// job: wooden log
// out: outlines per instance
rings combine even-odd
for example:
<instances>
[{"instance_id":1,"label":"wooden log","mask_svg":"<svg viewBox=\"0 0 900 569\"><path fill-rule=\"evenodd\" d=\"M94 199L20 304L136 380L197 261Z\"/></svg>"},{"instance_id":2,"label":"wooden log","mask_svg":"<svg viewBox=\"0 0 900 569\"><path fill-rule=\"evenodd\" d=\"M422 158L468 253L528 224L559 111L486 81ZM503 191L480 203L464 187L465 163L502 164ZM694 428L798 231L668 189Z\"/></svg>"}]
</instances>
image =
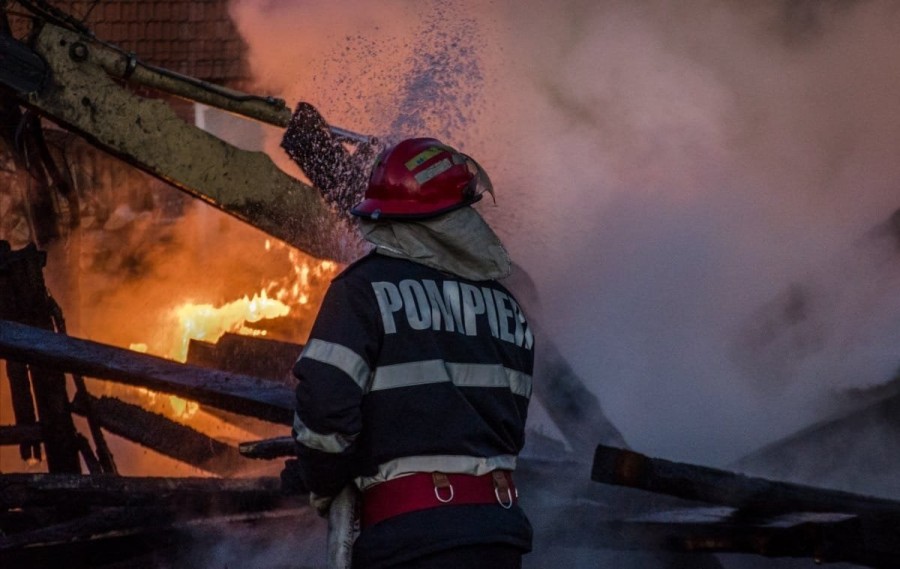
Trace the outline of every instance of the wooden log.
<instances>
[{"instance_id":1,"label":"wooden log","mask_svg":"<svg viewBox=\"0 0 900 569\"><path fill-rule=\"evenodd\" d=\"M77 396L72 405L76 413L83 414L88 408L92 409L99 426L108 431L160 453L185 463L221 476L234 474L247 464L236 448L212 438L187 426L179 424L163 416L146 410L138 406L109 397L96 398L89 396Z\"/></svg>"},{"instance_id":2,"label":"wooden log","mask_svg":"<svg viewBox=\"0 0 900 569\"><path fill-rule=\"evenodd\" d=\"M92 406L94 399L89 394L83 377L76 374L72 376L76 387L76 397L80 395L85 404L81 414L86 418L90 432L95 444L97 462L101 472L113 474L117 474L118 472L111 450L105 439L100 421L97 418Z\"/></svg>"},{"instance_id":3,"label":"wooden log","mask_svg":"<svg viewBox=\"0 0 900 569\"><path fill-rule=\"evenodd\" d=\"M892 551L860 552L858 545L866 537L859 517L850 514L820 513L781 514L768 517L740 516L737 509L721 507L660 511L640 516L620 518L599 516L597 508L581 503L570 503L553 515L531 515L537 533L542 539L560 547L690 553L743 553L775 558L810 558L820 562L848 561L874 567L885 559L900 552L896 545ZM559 519L565 519L566 523L560 524Z\"/></svg>"},{"instance_id":4,"label":"wooden log","mask_svg":"<svg viewBox=\"0 0 900 569\"><path fill-rule=\"evenodd\" d=\"M41 442L41 428L39 424L25 424L27 425L0 426L0 446L17 445L30 446Z\"/></svg>"},{"instance_id":5,"label":"wooden log","mask_svg":"<svg viewBox=\"0 0 900 569\"><path fill-rule=\"evenodd\" d=\"M529 516L541 541L557 547L601 550L605 549L698 554L697 561L703 558L699 554L724 553L743 553L775 558L809 558L819 563L847 562L855 565L878 568L897 567L900 563L900 526L896 517L819 512L802 512L752 516L736 508L712 507L659 511L633 516L603 515L596 504L588 504L580 500L545 510L529 508ZM687 563L683 566L699 567L699 563Z\"/></svg>"},{"instance_id":6,"label":"wooden log","mask_svg":"<svg viewBox=\"0 0 900 569\"><path fill-rule=\"evenodd\" d=\"M12 251L9 245L0 246L0 318L25 323L44 333L52 334L53 325L51 301L43 277L43 269L46 263L46 254L31 244L20 250ZM42 438L46 453L48 469L52 472L79 473L81 469L76 431L69 412L65 377L60 371L44 367L40 361L32 361L28 369L34 401L42 428ZM21 393L13 398L20 410L24 412L21 392L23 379L18 371L10 378L11 388ZM24 415L23 422L30 422Z\"/></svg>"},{"instance_id":7,"label":"wooden log","mask_svg":"<svg viewBox=\"0 0 900 569\"><path fill-rule=\"evenodd\" d=\"M105 508L86 515L29 531L9 534L0 536L0 551L6 556L21 549L48 547L60 544L119 536L133 531L138 527L152 526L158 529L171 524L173 517L172 512L157 508L123 508Z\"/></svg>"},{"instance_id":8,"label":"wooden log","mask_svg":"<svg viewBox=\"0 0 900 569\"><path fill-rule=\"evenodd\" d=\"M268 460L287 457L292 457L296 455L296 444L293 438L289 436L285 436L268 439L240 443L238 449L241 455L248 458Z\"/></svg>"},{"instance_id":9,"label":"wooden log","mask_svg":"<svg viewBox=\"0 0 900 569\"><path fill-rule=\"evenodd\" d=\"M194 340L190 340L187 359L188 364L271 380L285 385L292 389L296 387L296 380L291 373L292 366L301 353L303 346L264 338L236 334L226 333L215 344Z\"/></svg>"},{"instance_id":10,"label":"wooden log","mask_svg":"<svg viewBox=\"0 0 900 569\"><path fill-rule=\"evenodd\" d=\"M0 474L0 509L52 507L62 504L69 506L109 507L127 506L132 507L157 506L174 507L183 512L207 512L214 511L219 513L260 511L285 505L303 504L304 496L288 496L281 493L281 479L274 477L225 479L213 478L194 478L126 477L112 475Z\"/></svg>"},{"instance_id":11,"label":"wooden log","mask_svg":"<svg viewBox=\"0 0 900 569\"><path fill-rule=\"evenodd\" d=\"M77 434L71 417L64 373L29 364L29 370L39 418L42 428L42 437L46 451L47 467L50 472L67 473L81 473L79 457Z\"/></svg>"},{"instance_id":12,"label":"wooden log","mask_svg":"<svg viewBox=\"0 0 900 569\"><path fill-rule=\"evenodd\" d=\"M691 500L734 507L750 512L763 513L813 512L830 512L882 514L900 516L900 502L857 494L747 476L723 470L648 457L632 451L599 445L596 450L590 479L598 482L629 487Z\"/></svg>"},{"instance_id":13,"label":"wooden log","mask_svg":"<svg viewBox=\"0 0 900 569\"><path fill-rule=\"evenodd\" d=\"M189 366L161 358L50 332L8 321L0 321L0 358L26 362L38 362L46 368L127 384L176 395L240 414L285 425L293 424L294 392L288 387L252 377Z\"/></svg>"},{"instance_id":14,"label":"wooden log","mask_svg":"<svg viewBox=\"0 0 900 569\"><path fill-rule=\"evenodd\" d=\"M87 515L30 531L7 535L0 535L0 550L4 556L19 552L89 541L121 540L128 537L162 533L173 534L183 529L195 530L199 525L244 522L301 516L307 514L308 507L299 505L268 510L230 514L214 513L197 517L184 514L165 507L136 507L104 508ZM113 556L122 557L122 552Z\"/></svg>"},{"instance_id":15,"label":"wooden log","mask_svg":"<svg viewBox=\"0 0 900 569\"><path fill-rule=\"evenodd\" d=\"M17 362L6 362L6 376L8 380L15 424L27 428L38 424L35 412L35 407L27 366ZM42 460L41 444L41 436L31 442L23 441L20 445L20 457L25 461Z\"/></svg>"}]
</instances>

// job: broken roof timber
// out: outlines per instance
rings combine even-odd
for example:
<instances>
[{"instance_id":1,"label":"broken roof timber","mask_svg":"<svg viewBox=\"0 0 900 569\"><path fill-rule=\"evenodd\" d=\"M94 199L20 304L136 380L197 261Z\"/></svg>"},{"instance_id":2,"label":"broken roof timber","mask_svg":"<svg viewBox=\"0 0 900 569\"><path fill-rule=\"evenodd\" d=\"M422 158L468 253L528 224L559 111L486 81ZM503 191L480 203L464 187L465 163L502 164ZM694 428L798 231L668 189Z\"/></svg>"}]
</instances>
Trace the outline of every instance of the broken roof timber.
<instances>
[{"instance_id":1,"label":"broken roof timber","mask_svg":"<svg viewBox=\"0 0 900 569\"><path fill-rule=\"evenodd\" d=\"M161 358L48 331L0 319L0 358L23 362L62 372L73 373L168 393L232 412L280 424L290 425L293 419L294 397L291 388L261 379L182 364Z\"/></svg>"}]
</instances>

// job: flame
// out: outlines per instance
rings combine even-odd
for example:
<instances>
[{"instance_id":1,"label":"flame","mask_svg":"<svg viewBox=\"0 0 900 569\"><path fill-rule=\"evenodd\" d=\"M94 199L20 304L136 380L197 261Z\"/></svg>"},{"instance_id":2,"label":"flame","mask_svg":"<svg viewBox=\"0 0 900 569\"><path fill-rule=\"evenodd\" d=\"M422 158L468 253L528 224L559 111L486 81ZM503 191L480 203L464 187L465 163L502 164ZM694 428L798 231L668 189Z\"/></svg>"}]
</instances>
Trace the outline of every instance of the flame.
<instances>
[{"instance_id":1,"label":"flame","mask_svg":"<svg viewBox=\"0 0 900 569\"><path fill-rule=\"evenodd\" d=\"M189 343L193 339L215 343L227 332L249 335L265 335L266 331L250 328L246 324L288 315L291 309L288 305L277 299L268 298L268 293L264 290L251 298L246 295L236 300L219 307L208 304L197 304L187 302L176 307L173 311L179 330L177 344L171 347L168 357L184 363L187 359Z\"/></svg>"},{"instance_id":2,"label":"flame","mask_svg":"<svg viewBox=\"0 0 900 569\"><path fill-rule=\"evenodd\" d=\"M339 267L334 262L315 259L280 242L267 239L263 242L265 251L286 250L291 268L287 276L265 283L260 290L251 296L246 294L234 300L218 305L206 302L185 301L171 308L167 318L174 331L166 335L168 338L161 347L142 342L129 344L130 349L144 353L151 353L181 362L186 362L191 339L215 344L226 332L254 336L266 336L268 331L248 325L265 320L289 316L303 317L297 313L305 311L306 320L312 321L311 295L322 292Z\"/></svg>"},{"instance_id":3,"label":"flame","mask_svg":"<svg viewBox=\"0 0 900 569\"><path fill-rule=\"evenodd\" d=\"M176 416L188 419L194 416L199 409L199 404L194 401L183 399L172 394L169 398L169 402L172 409Z\"/></svg>"},{"instance_id":4,"label":"flame","mask_svg":"<svg viewBox=\"0 0 900 569\"><path fill-rule=\"evenodd\" d=\"M284 276L263 283L256 292L239 296L233 300L217 304L192 300L182 300L169 308L162 308L164 328L151 342L130 343L130 349L144 353L149 353L181 362L187 362L191 339L215 344L226 333L259 336L265 336L269 334L262 326L256 327L251 325L267 320L291 316L298 324L297 336L286 340L302 341L306 329L311 325L318 302L331 279L339 269L339 265L333 262L316 259L277 240L265 239L262 245L267 254L285 253L288 268ZM140 394L147 405L153 405L163 397L169 397L165 414L171 418L184 420L193 418L200 406L195 402L174 396L168 396L140 388Z\"/></svg>"},{"instance_id":5,"label":"flame","mask_svg":"<svg viewBox=\"0 0 900 569\"><path fill-rule=\"evenodd\" d=\"M279 244L281 248L287 249L293 272L283 280L271 283L267 289L276 299L294 306L301 305L307 305L310 299L310 292L316 287L316 283L332 278L338 267L336 263L329 261L315 260L292 248ZM266 249L269 250L270 244L267 239Z\"/></svg>"}]
</instances>

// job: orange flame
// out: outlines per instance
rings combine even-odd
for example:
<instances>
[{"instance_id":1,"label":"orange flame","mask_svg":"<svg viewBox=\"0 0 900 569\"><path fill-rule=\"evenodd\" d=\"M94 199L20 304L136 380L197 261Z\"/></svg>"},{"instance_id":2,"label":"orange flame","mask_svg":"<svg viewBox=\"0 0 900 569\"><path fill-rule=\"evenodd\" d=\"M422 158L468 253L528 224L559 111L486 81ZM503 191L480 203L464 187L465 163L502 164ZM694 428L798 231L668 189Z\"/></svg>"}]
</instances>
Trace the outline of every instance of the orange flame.
<instances>
[{"instance_id":1,"label":"orange flame","mask_svg":"<svg viewBox=\"0 0 900 569\"><path fill-rule=\"evenodd\" d=\"M258 322L262 320L286 316L290 311L290 307L279 300L269 298L264 290L250 298L246 296L219 307L208 304L196 304L187 302L175 308L173 313L178 323L178 343L172 347L168 357L182 362L186 361L190 340L195 339L215 343L227 332L249 335L265 335L266 331L249 328L246 324Z\"/></svg>"},{"instance_id":2,"label":"orange flame","mask_svg":"<svg viewBox=\"0 0 900 569\"><path fill-rule=\"evenodd\" d=\"M270 282L252 296L244 295L237 299L218 306L209 303L183 302L170 310L168 321L173 322L173 329L165 346L154 349L144 343L133 343L129 347L136 351L153 353L181 362L186 362L191 339L215 343L226 333L260 336L266 335L267 331L248 326L259 321L294 315L302 309L310 313L306 315L311 320L314 307L309 305L312 293L321 292L338 269L338 265L334 262L317 260L279 242L266 239L265 250L286 250L290 261L291 271L287 276Z\"/></svg>"}]
</instances>

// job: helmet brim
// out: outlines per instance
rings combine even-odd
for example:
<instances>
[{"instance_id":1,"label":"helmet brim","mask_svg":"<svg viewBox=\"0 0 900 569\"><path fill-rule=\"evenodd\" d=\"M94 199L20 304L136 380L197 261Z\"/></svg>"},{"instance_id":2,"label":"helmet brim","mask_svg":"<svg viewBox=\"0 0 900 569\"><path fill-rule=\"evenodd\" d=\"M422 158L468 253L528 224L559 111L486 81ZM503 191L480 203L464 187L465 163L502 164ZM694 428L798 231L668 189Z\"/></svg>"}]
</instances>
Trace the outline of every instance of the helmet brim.
<instances>
[{"instance_id":1,"label":"helmet brim","mask_svg":"<svg viewBox=\"0 0 900 569\"><path fill-rule=\"evenodd\" d=\"M364 199L349 210L352 215L373 220L423 220L437 217L458 209L474 204L482 199L482 194L477 194L462 201L449 200L442 202L423 203L414 201L402 201L394 200L388 201L376 199Z\"/></svg>"}]
</instances>

